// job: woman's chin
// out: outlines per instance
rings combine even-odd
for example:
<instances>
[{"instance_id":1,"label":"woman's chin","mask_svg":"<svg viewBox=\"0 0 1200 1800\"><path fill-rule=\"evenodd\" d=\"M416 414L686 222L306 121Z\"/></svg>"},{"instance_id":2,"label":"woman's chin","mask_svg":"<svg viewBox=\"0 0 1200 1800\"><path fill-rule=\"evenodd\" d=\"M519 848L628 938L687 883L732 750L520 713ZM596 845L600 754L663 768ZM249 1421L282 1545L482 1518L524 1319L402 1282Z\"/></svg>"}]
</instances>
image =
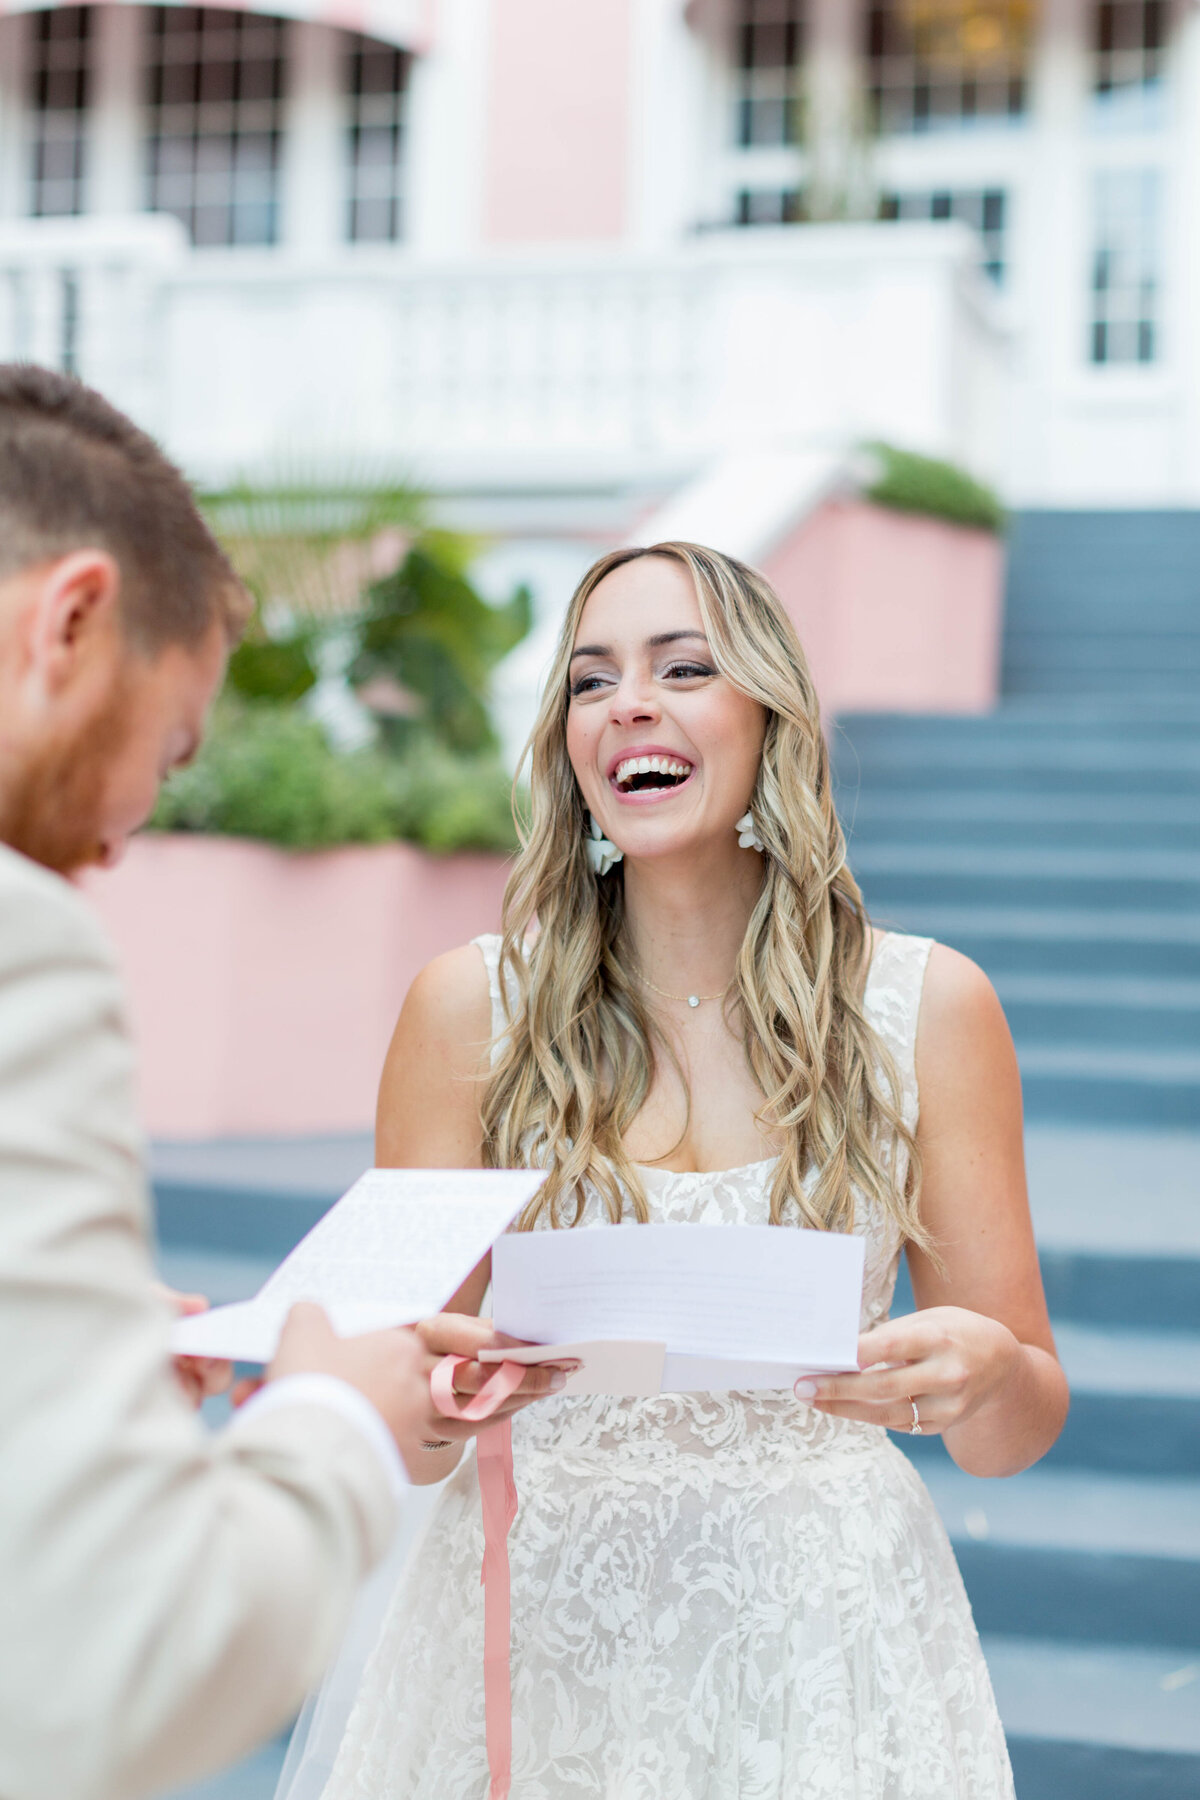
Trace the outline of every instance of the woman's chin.
<instances>
[{"instance_id":1,"label":"woman's chin","mask_svg":"<svg viewBox=\"0 0 1200 1800\"><path fill-rule=\"evenodd\" d=\"M716 837L711 833L676 828L651 831L625 833L624 857L626 862L650 865L673 861L701 861L708 863L728 850L730 864L736 859L738 848L736 834L731 831Z\"/></svg>"}]
</instances>

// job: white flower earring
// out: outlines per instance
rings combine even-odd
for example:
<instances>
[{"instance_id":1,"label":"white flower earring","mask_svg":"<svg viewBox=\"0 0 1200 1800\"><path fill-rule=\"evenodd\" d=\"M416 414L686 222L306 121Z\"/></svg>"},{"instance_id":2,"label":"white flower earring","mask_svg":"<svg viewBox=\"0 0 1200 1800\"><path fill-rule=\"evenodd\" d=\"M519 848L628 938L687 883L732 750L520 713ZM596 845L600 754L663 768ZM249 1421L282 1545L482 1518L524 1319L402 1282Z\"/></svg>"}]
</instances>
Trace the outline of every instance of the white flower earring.
<instances>
[{"instance_id":1,"label":"white flower earring","mask_svg":"<svg viewBox=\"0 0 1200 1800\"><path fill-rule=\"evenodd\" d=\"M753 849L761 855L765 853L765 846L757 832L751 809L747 811L736 823L735 829L738 833L738 843L741 848Z\"/></svg>"},{"instance_id":2,"label":"white flower earring","mask_svg":"<svg viewBox=\"0 0 1200 1800\"><path fill-rule=\"evenodd\" d=\"M623 852L610 840L606 837L593 817L589 814L589 833L585 840L585 848L589 863L594 873L599 877L605 875L611 867L623 859Z\"/></svg>"}]
</instances>

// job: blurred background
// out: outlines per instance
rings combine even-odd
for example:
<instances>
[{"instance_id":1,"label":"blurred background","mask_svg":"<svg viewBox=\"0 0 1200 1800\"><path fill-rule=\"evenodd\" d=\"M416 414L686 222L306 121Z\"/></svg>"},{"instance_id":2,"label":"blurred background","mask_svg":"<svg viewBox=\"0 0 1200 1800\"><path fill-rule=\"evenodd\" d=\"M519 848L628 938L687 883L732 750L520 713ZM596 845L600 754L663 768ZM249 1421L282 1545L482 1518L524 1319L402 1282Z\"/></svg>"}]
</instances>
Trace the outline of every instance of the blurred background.
<instances>
[{"instance_id":1,"label":"blurred background","mask_svg":"<svg viewBox=\"0 0 1200 1800\"><path fill-rule=\"evenodd\" d=\"M1179 0L287 0L268 6L10 5L0 20L0 354L78 372L129 411L183 464L257 601L203 758L169 787L151 831L91 890L125 957L141 1044L166 1273L221 1300L246 1294L368 1161L376 1075L407 982L429 956L495 924L513 835L509 789L557 625L579 573L614 543L689 536L751 560L773 578L807 645L827 713L852 859L878 922L937 935L975 957L997 983L1022 1059L1033 1203L1051 1309L1076 1398L1064 1437L1041 1467L1010 1483L972 1481L929 1439L916 1450L955 1543L987 1646L1023 1800L1184 1800L1200 1781L1200 6ZM267 1800L281 1756L276 1748L203 1790L207 1800Z\"/></svg>"}]
</instances>

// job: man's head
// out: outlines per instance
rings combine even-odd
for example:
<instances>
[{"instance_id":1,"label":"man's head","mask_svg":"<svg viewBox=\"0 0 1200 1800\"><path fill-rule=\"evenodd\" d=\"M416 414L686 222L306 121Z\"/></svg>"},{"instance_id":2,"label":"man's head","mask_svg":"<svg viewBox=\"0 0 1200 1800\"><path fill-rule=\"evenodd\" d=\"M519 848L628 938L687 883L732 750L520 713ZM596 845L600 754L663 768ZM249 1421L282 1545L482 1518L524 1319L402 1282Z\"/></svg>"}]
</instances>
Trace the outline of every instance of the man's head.
<instances>
[{"instance_id":1,"label":"man's head","mask_svg":"<svg viewBox=\"0 0 1200 1800\"><path fill-rule=\"evenodd\" d=\"M245 592L199 514L185 480L150 439L98 395L70 378L29 366L0 365L0 840L62 873L118 858L129 835L146 819L164 775L193 755L247 609Z\"/></svg>"}]
</instances>

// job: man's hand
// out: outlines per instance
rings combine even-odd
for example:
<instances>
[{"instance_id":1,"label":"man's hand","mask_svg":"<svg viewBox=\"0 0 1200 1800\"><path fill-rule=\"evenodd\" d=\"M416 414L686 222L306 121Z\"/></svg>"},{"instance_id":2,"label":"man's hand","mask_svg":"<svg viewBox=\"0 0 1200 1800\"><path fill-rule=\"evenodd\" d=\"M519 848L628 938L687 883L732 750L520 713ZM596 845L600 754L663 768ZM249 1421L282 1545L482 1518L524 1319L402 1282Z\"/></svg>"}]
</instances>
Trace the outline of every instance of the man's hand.
<instances>
[{"instance_id":1,"label":"man's hand","mask_svg":"<svg viewBox=\"0 0 1200 1800\"><path fill-rule=\"evenodd\" d=\"M205 1399L227 1391L232 1381L232 1364L228 1361L192 1356L176 1356L173 1360L176 1377L194 1406L198 1408ZM154 1283L155 1289L180 1318L194 1316L209 1310L209 1300L202 1295L180 1293L161 1283Z\"/></svg>"},{"instance_id":2,"label":"man's hand","mask_svg":"<svg viewBox=\"0 0 1200 1800\"><path fill-rule=\"evenodd\" d=\"M472 1358L455 1371L455 1389L463 1395L478 1392L495 1370L473 1360L481 1349L502 1347L515 1341L496 1334L490 1322L468 1315L440 1314L413 1328L399 1328L339 1339L321 1307L302 1302L289 1313L268 1380L299 1373L327 1373L352 1384L371 1401L392 1432L402 1456L412 1467L420 1467L421 1444L446 1440L460 1445L482 1429L480 1424L446 1418L433 1406L429 1376L445 1354ZM535 1399L560 1389L577 1363L529 1368L520 1387L492 1417L506 1417Z\"/></svg>"}]
</instances>

